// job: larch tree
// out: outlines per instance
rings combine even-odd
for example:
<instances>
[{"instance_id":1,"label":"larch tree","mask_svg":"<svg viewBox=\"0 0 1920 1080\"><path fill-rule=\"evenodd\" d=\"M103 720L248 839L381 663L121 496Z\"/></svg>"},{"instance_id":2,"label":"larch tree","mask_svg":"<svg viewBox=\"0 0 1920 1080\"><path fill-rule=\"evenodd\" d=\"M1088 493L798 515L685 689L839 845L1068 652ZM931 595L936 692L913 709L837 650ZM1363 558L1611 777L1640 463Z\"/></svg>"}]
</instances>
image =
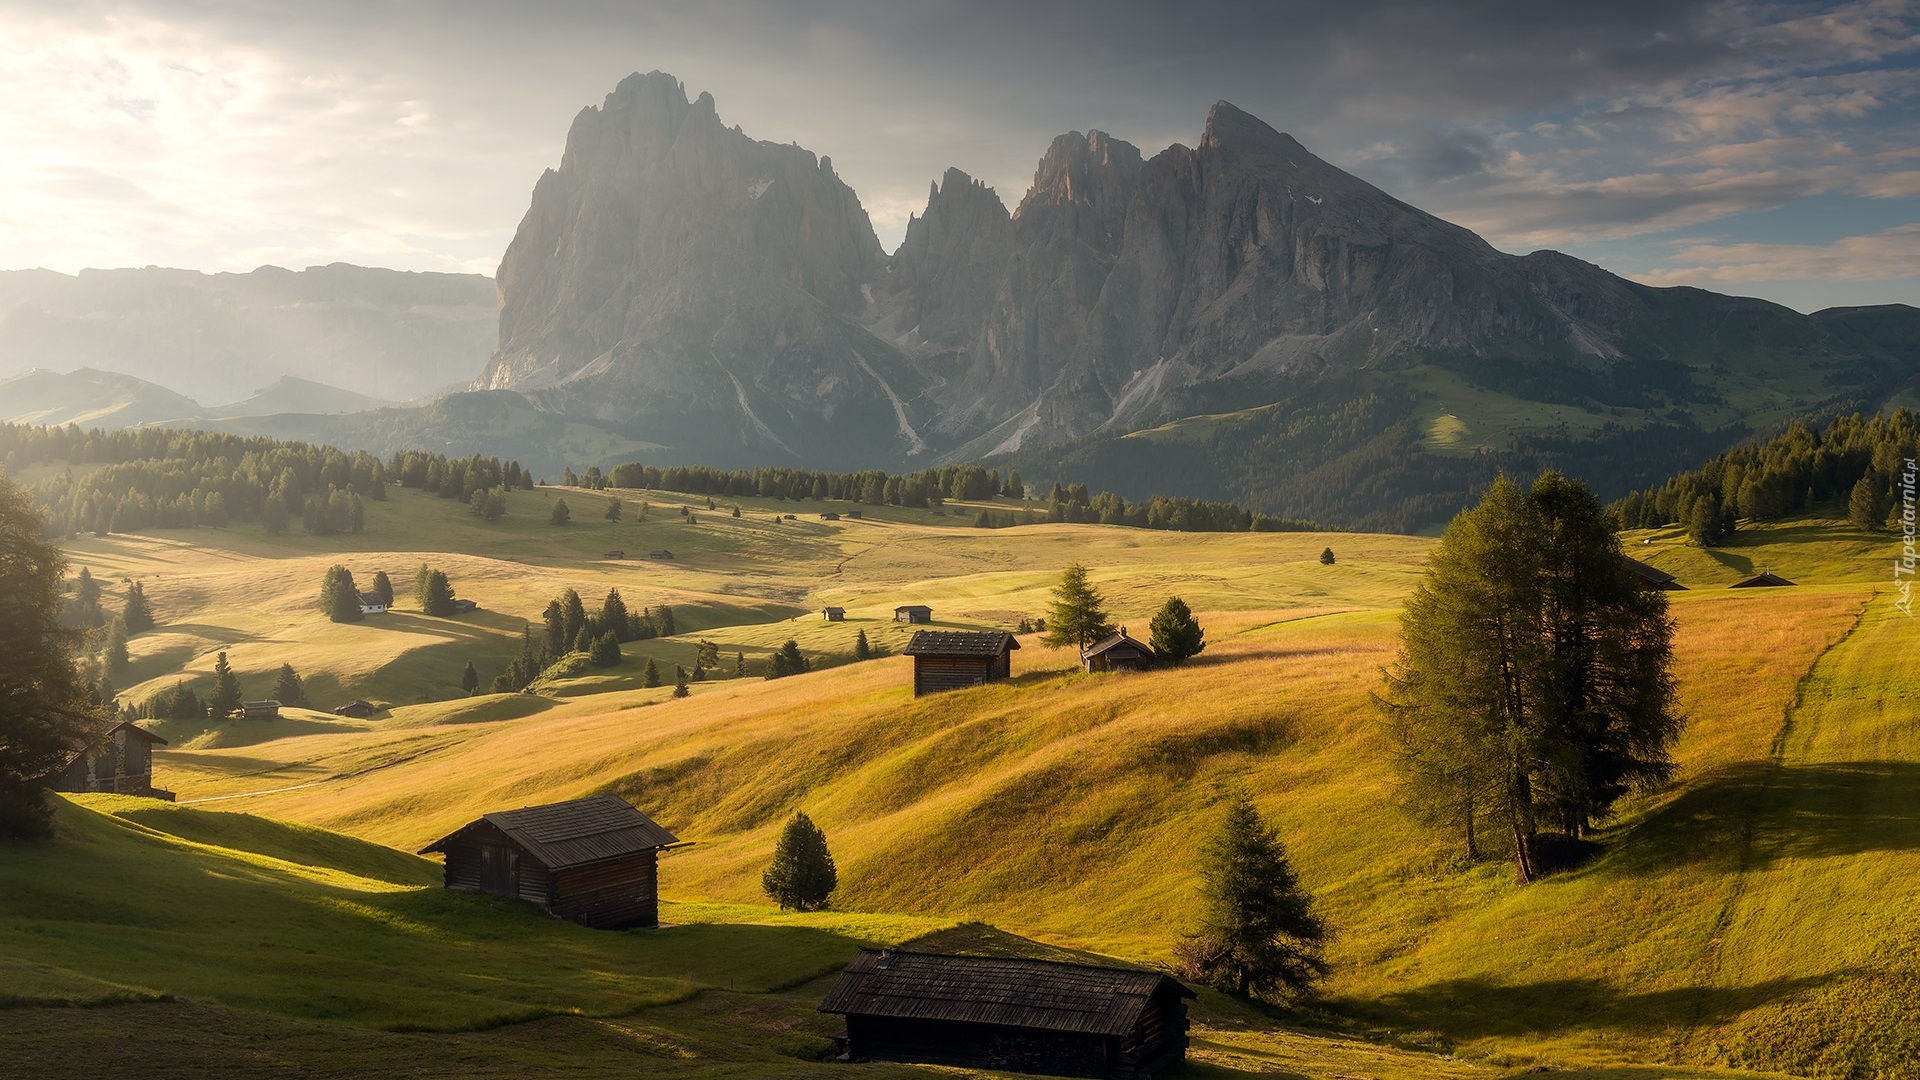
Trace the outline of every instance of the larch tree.
<instances>
[{"instance_id":1,"label":"larch tree","mask_svg":"<svg viewBox=\"0 0 1920 1080\"><path fill-rule=\"evenodd\" d=\"M828 908L831 893L837 888L837 870L824 833L804 812L796 811L783 828L777 841L772 861L763 875L763 891L784 910L818 911Z\"/></svg>"},{"instance_id":2,"label":"larch tree","mask_svg":"<svg viewBox=\"0 0 1920 1080\"><path fill-rule=\"evenodd\" d=\"M60 625L64 573L58 550L40 539L43 521L25 490L0 475L0 838L39 838L51 835L53 811L47 797L49 775L66 765L76 749L97 733L103 717L89 702L88 687L73 664L73 633Z\"/></svg>"},{"instance_id":3,"label":"larch tree","mask_svg":"<svg viewBox=\"0 0 1920 1080\"><path fill-rule=\"evenodd\" d=\"M1053 590L1053 598L1046 621L1045 644L1056 647L1071 646L1082 649L1113 634L1116 630L1104 611L1104 601L1097 589L1089 582L1086 567L1074 562L1064 569L1060 582Z\"/></svg>"},{"instance_id":4,"label":"larch tree","mask_svg":"<svg viewBox=\"0 0 1920 1080\"><path fill-rule=\"evenodd\" d=\"M1159 658L1176 667L1205 649L1204 631L1185 602L1177 596L1170 596L1151 620L1149 644Z\"/></svg>"}]
</instances>

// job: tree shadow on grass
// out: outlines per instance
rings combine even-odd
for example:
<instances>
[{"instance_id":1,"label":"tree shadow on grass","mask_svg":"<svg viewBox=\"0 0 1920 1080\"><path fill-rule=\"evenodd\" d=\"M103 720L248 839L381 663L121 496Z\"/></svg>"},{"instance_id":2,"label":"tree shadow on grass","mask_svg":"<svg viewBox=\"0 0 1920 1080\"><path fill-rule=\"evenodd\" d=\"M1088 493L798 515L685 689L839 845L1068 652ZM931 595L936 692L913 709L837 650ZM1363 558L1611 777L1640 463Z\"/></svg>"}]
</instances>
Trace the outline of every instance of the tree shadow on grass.
<instances>
[{"instance_id":1,"label":"tree shadow on grass","mask_svg":"<svg viewBox=\"0 0 1920 1080\"><path fill-rule=\"evenodd\" d=\"M1756 572L1752 560L1745 556L1733 554L1720 548L1712 548L1707 550L1707 554L1717 562L1743 577L1752 575Z\"/></svg>"},{"instance_id":2,"label":"tree shadow on grass","mask_svg":"<svg viewBox=\"0 0 1920 1080\"><path fill-rule=\"evenodd\" d=\"M1920 849L1920 762L1870 761L1783 766L1753 761L1716 770L1625 832L1606 861L1608 871L1635 874L1661 873L1692 863L1727 860L1729 852L1751 835L1750 863L1761 864L1784 858L1823 858Z\"/></svg>"}]
</instances>

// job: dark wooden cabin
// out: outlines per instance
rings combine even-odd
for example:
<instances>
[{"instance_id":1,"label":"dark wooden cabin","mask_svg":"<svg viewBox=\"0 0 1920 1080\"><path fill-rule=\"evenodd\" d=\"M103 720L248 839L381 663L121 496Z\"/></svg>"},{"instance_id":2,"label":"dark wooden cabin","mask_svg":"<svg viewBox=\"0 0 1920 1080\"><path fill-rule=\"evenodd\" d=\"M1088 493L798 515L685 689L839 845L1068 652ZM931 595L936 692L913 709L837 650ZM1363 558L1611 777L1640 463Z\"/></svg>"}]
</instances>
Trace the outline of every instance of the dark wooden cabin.
<instances>
[{"instance_id":1,"label":"dark wooden cabin","mask_svg":"<svg viewBox=\"0 0 1920 1080\"><path fill-rule=\"evenodd\" d=\"M280 714L281 702L273 700L242 702L243 719L250 720L267 720L278 719Z\"/></svg>"},{"instance_id":2,"label":"dark wooden cabin","mask_svg":"<svg viewBox=\"0 0 1920 1080\"><path fill-rule=\"evenodd\" d=\"M824 512L820 514L821 521L839 521L841 516L835 512Z\"/></svg>"},{"instance_id":3,"label":"dark wooden cabin","mask_svg":"<svg viewBox=\"0 0 1920 1080\"><path fill-rule=\"evenodd\" d=\"M837 606L827 606L822 609L822 616L824 621L844 621L845 617L845 608Z\"/></svg>"},{"instance_id":4,"label":"dark wooden cabin","mask_svg":"<svg viewBox=\"0 0 1920 1080\"><path fill-rule=\"evenodd\" d=\"M445 888L488 892L528 901L554 916L602 929L621 929L658 924L657 855L680 841L624 800L611 794L551 804L488 814L420 851L445 854Z\"/></svg>"},{"instance_id":5,"label":"dark wooden cabin","mask_svg":"<svg viewBox=\"0 0 1920 1080\"><path fill-rule=\"evenodd\" d=\"M1779 587L1794 586L1795 583L1769 571L1765 571L1729 586L1731 588L1770 587Z\"/></svg>"},{"instance_id":6,"label":"dark wooden cabin","mask_svg":"<svg viewBox=\"0 0 1920 1080\"><path fill-rule=\"evenodd\" d=\"M624 550L618 549L603 552L602 560L622 560L626 558Z\"/></svg>"},{"instance_id":7,"label":"dark wooden cabin","mask_svg":"<svg viewBox=\"0 0 1920 1080\"><path fill-rule=\"evenodd\" d=\"M337 715L350 718L363 719L369 718L379 711L379 707L363 699L357 699L333 709L332 712Z\"/></svg>"},{"instance_id":8,"label":"dark wooden cabin","mask_svg":"<svg viewBox=\"0 0 1920 1080\"><path fill-rule=\"evenodd\" d=\"M854 520L863 520L863 511L856 509L846 511L846 518Z\"/></svg>"},{"instance_id":9,"label":"dark wooden cabin","mask_svg":"<svg viewBox=\"0 0 1920 1080\"><path fill-rule=\"evenodd\" d=\"M107 793L142 796L174 801L175 793L153 787L152 747L168 745L166 740L131 723L99 728L92 738L77 748L66 766L52 777L51 790L70 793Z\"/></svg>"},{"instance_id":10,"label":"dark wooden cabin","mask_svg":"<svg viewBox=\"0 0 1920 1080\"><path fill-rule=\"evenodd\" d=\"M1673 575L1650 565L1630 557L1621 556L1627 567L1635 576L1642 588L1653 591L1687 591L1686 586L1679 584Z\"/></svg>"},{"instance_id":11,"label":"dark wooden cabin","mask_svg":"<svg viewBox=\"0 0 1920 1080\"><path fill-rule=\"evenodd\" d=\"M1166 974L1035 960L863 950L843 973L818 1009L846 1016L848 1056L854 1060L883 1060L1095 1078L1145 1077L1183 1062L1187 1043L1186 1000L1196 995Z\"/></svg>"},{"instance_id":12,"label":"dark wooden cabin","mask_svg":"<svg viewBox=\"0 0 1920 1080\"><path fill-rule=\"evenodd\" d=\"M895 621L904 623L917 624L928 624L932 622L932 611L930 607L923 605L903 605L896 608L894 614Z\"/></svg>"},{"instance_id":13,"label":"dark wooden cabin","mask_svg":"<svg viewBox=\"0 0 1920 1080\"><path fill-rule=\"evenodd\" d=\"M914 696L974 686L1010 677L1010 652L1021 647L1012 634L1002 631L916 631L903 653L914 658Z\"/></svg>"},{"instance_id":14,"label":"dark wooden cabin","mask_svg":"<svg viewBox=\"0 0 1920 1080\"><path fill-rule=\"evenodd\" d=\"M1120 670L1141 671L1151 667L1157 656L1150 646L1131 637L1124 626L1118 632L1082 651L1081 656L1085 669L1088 673Z\"/></svg>"},{"instance_id":15,"label":"dark wooden cabin","mask_svg":"<svg viewBox=\"0 0 1920 1080\"><path fill-rule=\"evenodd\" d=\"M662 549L654 549L649 554L650 558L658 560L673 560L676 556L668 549Z\"/></svg>"}]
</instances>

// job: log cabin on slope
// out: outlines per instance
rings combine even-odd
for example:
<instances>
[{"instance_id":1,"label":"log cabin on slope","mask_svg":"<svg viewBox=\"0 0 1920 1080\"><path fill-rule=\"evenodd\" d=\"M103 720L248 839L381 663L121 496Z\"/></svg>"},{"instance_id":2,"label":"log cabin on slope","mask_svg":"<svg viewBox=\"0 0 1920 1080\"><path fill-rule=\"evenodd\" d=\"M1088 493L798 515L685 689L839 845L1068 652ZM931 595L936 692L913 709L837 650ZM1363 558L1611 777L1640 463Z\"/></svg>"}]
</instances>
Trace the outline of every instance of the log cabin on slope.
<instances>
[{"instance_id":1,"label":"log cabin on slope","mask_svg":"<svg viewBox=\"0 0 1920 1080\"><path fill-rule=\"evenodd\" d=\"M175 799L175 793L153 787L152 747L169 745L166 740L131 723L123 723L97 728L85 742L76 746L67 765L50 778L52 791L69 793L109 793L150 797L170 801Z\"/></svg>"},{"instance_id":2,"label":"log cabin on slope","mask_svg":"<svg viewBox=\"0 0 1920 1080\"><path fill-rule=\"evenodd\" d=\"M914 658L914 693L916 697L949 690L960 689L1010 677L1010 652L1021 647L1012 634L1004 631L916 631L903 653Z\"/></svg>"},{"instance_id":3,"label":"log cabin on slope","mask_svg":"<svg viewBox=\"0 0 1920 1080\"><path fill-rule=\"evenodd\" d=\"M1187 1041L1186 1001L1196 995L1178 981L1159 973L1034 960L863 950L846 969L818 1009L847 1017L847 1055L854 1060L886 1060L1096 1078L1144 1077L1183 1062Z\"/></svg>"},{"instance_id":4,"label":"log cabin on slope","mask_svg":"<svg viewBox=\"0 0 1920 1080\"><path fill-rule=\"evenodd\" d=\"M657 857L661 850L678 845L678 839L618 796L606 795L488 814L420 851L445 854L445 888L487 892L522 899L557 917L602 929L621 929L658 924Z\"/></svg>"}]
</instances>

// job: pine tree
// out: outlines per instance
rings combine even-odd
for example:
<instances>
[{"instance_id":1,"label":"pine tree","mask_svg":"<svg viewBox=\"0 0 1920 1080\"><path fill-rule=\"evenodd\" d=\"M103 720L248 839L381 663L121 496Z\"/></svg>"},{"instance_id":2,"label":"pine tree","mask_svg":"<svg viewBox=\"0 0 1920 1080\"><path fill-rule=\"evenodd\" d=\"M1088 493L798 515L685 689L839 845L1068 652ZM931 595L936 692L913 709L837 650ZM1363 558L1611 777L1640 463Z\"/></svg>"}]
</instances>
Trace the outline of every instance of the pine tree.
<instances>
[{"instance_id":1,"label":"pine tree","mask_svg":"<svg viewBox=\"0 0 1920 1080\"><path fill-rule=\"evenodd\" d=\"M1149 642L1157 657L1178 666L1205 649L1204 631L1182 598L1170 596L1151 620Z\"/></svg>"},{"instance_id":2,"label":"pine tree","mask_svg":"<svg viewBox=\"0 0 1920 1080\"><path fill-rule=\"evenodd\" d=\"M279 673L273 693L273 699L286 706L305 707L309 705L302 682L294 667L289 663L283 663Z\"/></svg>"},{"instance_id":3,"label":"pine tree","mask_svg":"<svg viewBox=\"0 0 1920 1080\"><path fill-rule=\"evenodd\" d=\"M856 661L864 661L872 658L873 653L868 639L863 629L858 631L854 645L853 655Z\"/></svg>"},{"instance_id":4,"label":"pine tree","mask_svg":"<svg viewBox=\"0 0 1920 1080\"><path fill-rule=\"evenodd\" d=\"M746 677L748 674L748 669L743 652L737 651L734 667L734 673L736 677Z\"/></svg>"},{"instance_id":5,"label":"pine tree","mask_svg":"<svg viewBox=\"0 0 1920 1080\"><path fill-rule=\"evenodd\" d=\"M335 623L347 623L363 621L364 616L360 604L358 591L350 571L345 566L335 565L326 572L320 596L320 608Z\"/></svg>"},{"instance_id":6,"label":"pine tree","mask_svg":"<svg viewBox=\"0 0 1920 1080\"><path fill-rule=\"evenodd\" d=\"M1334 565L1337 561L1334 553L1330 546L1325 548L1318 559L1322 565Z\"/></svg>"},{"instance_id":7,"label":"pine tree","mask_svg":"<svg viewBox=\"0 0 1920 1080\"><path fill-rule=\"evenodd\" d=\"M690 691L687 674L683 668L677 668L675 685L672 694L672 698L685 698L690 696Z\"/></svg>"},{"instance_id":8,"label":"pine tree","mask_svg":"<svg viewBox=\"0 0 1920 1080\"><path fill-rule=\"evenodd\" d=\"M136 581L129 585L124 604L122 618L129 635L135 635L152 629L156 623L142 584Z\"/></svg>"},{"instance_id":9,"label":"pine tree","mask_svg":"<svg viewBox=\"0 0 1920 1080\"><path fill-rule=\"evenodd\" d=\"M1309 996L1328 969L1322 951L1326 930L1288 861L1281 841L1248 800L1240 797L1230 805L1218 828L1202 847L1201 911L1196 929L1177 949L1184 975L1228 993L1274 1001Z\"/></svg>"},{"instance_id":10,"label":"pine tree","mask_svg":"<svg viewBox=\"0 0 1920 1080\"><path fill-rule=\"evenodd\" d=\"M428 615L442 617L453 614L455 595L449 580L444 572L436 569L430 571L427 576L422 605L423 612Z\"/></svg>"},{"instance_id":11,"label":"pine tree","mask_svg":"<svg viewBox=\"0 0 1920 1080\"><path fill-rule=\"evenodd\" d=\"M225 650L217 653L214 665L215 686L207 702L210 715L215 719L226 719L232 713L240 708L242 700L242 692L238 681L232 670Z\"/></svg>"},{"instance_id":12,"label":"pine tree","mask_svg":"<svg viewBox=\"0 0 1920 1080\"><path fill-rule=\"evenodd\" d=\"M556 499L550 514L550 523L554 525L567 525L570 521L570 511L564 499Z\"/></svg>"},{"instance_id":13,"label":"pine tree","mask_svg":"<svg viewBox=\"0 0 1920 1080\"><path fill-rule=\"evenodd\" d=\"M799 648L796 640L790 639L770 656L765 678L770 680L807 672L810 668L810 664Z\"/></svg>"},{"instance_id":14,"label":"pine tree","mask_svg":"<svg viewBox=\"0 0 1920 1080\"><path fill-rule=\"evenodd\" d=\"M621 642L631 640L629 613L617 588L610 589L600 609L598 617L598 625L604 629L614 633Z\"/></svg>"},{"instance_id":15,"label":"pine tree","mask_svg":"<svg viewBox=\"0 0 1920 1080\"><path fill-rule=\"evenodd\" d=\"M470 659L466 665L461 678L461 686L465 694L470 697L478 693L481 682L480 675Z\"/></svg>"},{"instance_id":16,"label":"pine tree","mask_svg":"<svg viewBox=\"0 0 1920 1080\"><path fill-rule=\"evenodd\" d=\"M1885 504L1880 495L1885 486L1871 471L1854 485L1850 493L1848 518L1850 523L1862 529L1877 530L1884 524L1887 512Z\"/></svg>"},{"instance_id":17,"label":"pine tree","mask_svg":"<svg viewBox=\"0 0 1920 1080\"><path fill-rule=\"evenodd\" d=\"M594 640L591 630L583 624L581 628L570 645L570 652L585 654L590 653Z\"/></svg>"},{"instance_id":18,"label":"pine tree","mask_svg":"<svg viewBox=\"0 0 1920 1080\"><path fill-rule=\"evenodd\" d=\"M58 550L41 539L44 520L26 491L0 474L0 549L7 553L0 561L0 595L6 598L7 617L0 620L0 715L0 838L39 838L52 834L52 810L46 795L46 778L69 762L73 746L99 721L100 713L87 704L87 688L72 661L72 633L59 624L63 571Z\"/></svg>"},{"instance_id":19,"label":"pine tree","mask_svg":"<svg viewBox=\"0 0 1920 1080\"><path fill-rule=\"evenodd\" d=\"M422 611L426 611L427 605L427 587L431 572L430 567L423 561L416 570L414 581L414 592L415 606Z\"/></svg>"},{"instance_id":20,"label":"pine tree","mask_svg":"<svg viewBox=\"0 0 1920 1080\"><path fill-rule=\"evenodd\" d=\"M657 636L664 637L670 637L676 635L674 614L670 606L663 605L653 611L653 619Z\"/></svg>"},{"instance_id":21,"label":"pine tree","mask_svg":"<svg viewBox=\"0 0 1920 1080\"><path fill-rule=\"evenodd\" d=\"M576 590L569 588L563 592L560 598L562 607L564 637L570 643L576 640L586 626L587 618L583 603Z\"/></svg>"},{"instance_id":22,"label":"pine tree","mask_svg":"<svg viewBox=\"0 0 1920 1080\"><path fill-rule=\"evenodd\" d=\"M1046 644L1056 647L1071 646L1082 649L1111 635L1116 631L1103 610L1104 601L1099 592L1088 580L1086 567L1074 562L1064 569L1060 583L1053 589L1053 599L1047 619Z\"/></svg>"},{"instance_id":23,"label":"pine tree","mask_svg":"<svg viewBox=\"0 0 1920 1080\"><path fill-rule=\"evenodd\" d=\"M797 811L784 827L777 841L772 861L763 875L763 890L782 910L811 911L826 910L830 896L837 886L837 870L824 833L802 812Z\"/></svg>"},{"instance_id":24,"label":"pine tree","mask_svg":"<svg viewBox=\"0 0 1920 1080\"><path fill-rule=\"evenodd\" d=\"M588 651L590 663L597 667L608 668L619 666L622 656L618 639L613 632L608 631L592 641Z\"/></svg>"},{"instance_id":25,"label":"pine tree","mask_svg":"<svg viewBox=\"0 0 1920 1080\"><path fill-rule=\"evenodd\" d=\"M123 617L116 616L109 622L103 651L104 667L110 672L124 672L129 664L128 637Z\"/></svg>"},{"instance_id":26,"label":"pine tree","mask_svg":"<svg viewBox=\"0 0 1920 1080\"><path fill-rule=\"evenodd\" d=\"M570 646L571 638L567 635L565 609L558 598L549 602L543 613L544 639L544 649L549 656L557 656L563 654Z\"/></svg>"},{"instance_id":27,"label":"pine tree","mask_svg":"<svg viewBox=\"0 0 1920 1080\"><path fill-rule=\"evenodd\" d=\"M608 500L607 507L605 513L605 520L616 523L622 520L622 504L617 500Z\"/></svg>"},{"instance_id":28,"label":"pine tree","mask_svg":"<svg viewBox=\"0 0 1920 1080\"><path fill-rule=\"evenodd\" d=\"M654 659L649 657L643 671L642 684L644 688L654 688L662 685L661 675Z\"/></svg>"},{"instance_id":29,"label":"pine tree","mask_svg":"<svg viewBox=\"0 0 1920 1080\"><path fill-rule=\"evenodd\" d=\"M389 577L384 571L377 571L373 578L370 591L380 598L383 606L391 608L395 597L394 590Z\"/></svg>"}]
</instances>

